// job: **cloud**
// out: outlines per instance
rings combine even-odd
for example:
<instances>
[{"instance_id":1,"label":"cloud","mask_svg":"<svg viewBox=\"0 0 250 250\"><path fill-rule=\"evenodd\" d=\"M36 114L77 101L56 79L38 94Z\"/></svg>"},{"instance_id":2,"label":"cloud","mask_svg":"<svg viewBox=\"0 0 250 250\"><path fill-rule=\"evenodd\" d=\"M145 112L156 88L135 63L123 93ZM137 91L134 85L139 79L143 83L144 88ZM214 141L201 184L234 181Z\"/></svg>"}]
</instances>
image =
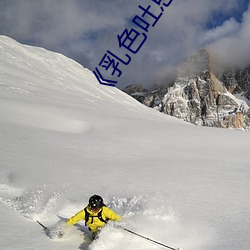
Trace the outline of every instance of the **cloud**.
<instances>
[{"instance_id":1,"label":"cloud","mask_svg":"<svg viewBox=\"0 0 250 250\"><path fill-rule=\"evenodd\" d=\"M244 14L241 23L238 23L238 28L234 30L226 36L213 42L210 46L210 50L213 54L218 64L222 64L226 67L244 67L250 64L250 57L249 53L250 49L250 10L249 8Z\"/></svg>"},{"instance_id":2,"label":"cloud","mask_svg":"<svg viewBox=\"0 0 250 250\"><path fill-rule=\"evenodd\" d=\"M217 27L210 30L206 30L200 40L200 43L203 44L210 44L216 41L218 41L224 38L236 33L239 30L240 26L240 25L233 17L228 20L225 21L221 26L217 26Z\"/></svg>"},{"instance_id":3,"label":"cloud","mask_svg":"<svg viewBox=\"0 0 250 250\"><path fill-rule=\"evenodd\" d=\"M93 70L99 63L106 51L110 50L122 58L129 52L124 48L119 48L117 35L121 35L124 30L134 28L140 32L144 32L131 22L136 15L140 16L144 12L137 6L141 5L145 8L151 4L150 10L157 17L161 12L160 7L151 0L65 0L46 0L40 1L26 0L18 1L0 0L0 33L14 38L21 42L44 47L64 54L78 61ZM239 0L233 0L177 0L173 0L170 6L164 10L163 14L155 26L150 26L145 43L137 54L131 56L131 63L127 66L121 66L122 72L118 87L122 88L128 83L144 83L148 88L153 82L167 78L167 73L182 60L199 49L211 45L214 51L221 51L221 57L228 61L226 48L230 48L241 45L241 55L248 46L246 41L250 37L248 12L246 12L241 23L233 17L234 12L239 9ZM214 19L214 13L220 13L227 17L224 22L207 31L206 25ZM152 24L155 20L146 13L145 20ZM162 0L167 4L167 0ZM237 35L236 39L233 34Z\"/></svg>"}]
</instances>

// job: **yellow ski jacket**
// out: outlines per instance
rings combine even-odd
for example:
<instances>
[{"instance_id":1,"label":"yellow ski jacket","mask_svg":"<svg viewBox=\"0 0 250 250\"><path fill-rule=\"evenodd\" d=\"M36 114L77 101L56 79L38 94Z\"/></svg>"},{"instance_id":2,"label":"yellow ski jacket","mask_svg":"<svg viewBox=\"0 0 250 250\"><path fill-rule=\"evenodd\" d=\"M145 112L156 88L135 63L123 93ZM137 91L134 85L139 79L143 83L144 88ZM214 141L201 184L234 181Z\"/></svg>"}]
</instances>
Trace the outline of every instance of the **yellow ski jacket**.
<instances>
[{"instance_id":1,"label":"yellow ski jacket","mask_svg":"<svg viewBox=\"0 0 250 250\"><path fill-rule=\"evenodd\" d=\"M88 207L85 208L89 214L89 216L88 221L85 221L86 224L92 233L94 233L96 232L106 224L104 221L109 221L108 220L116 221L120 222L121 221L121 217L112 210L109 208L105 206L103 206L99 211L95 212L91 211ZM82 220L85 220L85 210L83 209L73 216L67 221L67 224L69 224L73 225ZM101 214L103 221L98 218L98 213L99 215L101 210L102 211Z\"/></svg>"}]
</instances>

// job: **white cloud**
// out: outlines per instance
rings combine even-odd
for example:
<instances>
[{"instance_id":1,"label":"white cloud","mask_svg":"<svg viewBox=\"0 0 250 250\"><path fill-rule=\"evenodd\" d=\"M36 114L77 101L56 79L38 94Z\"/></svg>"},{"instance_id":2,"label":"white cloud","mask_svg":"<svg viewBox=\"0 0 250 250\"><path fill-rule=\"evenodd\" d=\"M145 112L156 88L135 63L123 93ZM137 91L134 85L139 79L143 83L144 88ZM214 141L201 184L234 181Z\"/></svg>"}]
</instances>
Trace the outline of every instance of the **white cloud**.
<instances>
[{"instance_id":1,"label":"white cloud","mask_svg":"<svg viewBox=\"0 0 250 250\"><path fill-rule=\"evenodd\" d=\"M241 23L238 24L238 28L228 36L218 40L209 46L211 50L216 57L217 62L226 66L247 66L250 62L250 57L249 53L250 49L250 8L245 12Z\"/></svg>"},{"instance_id":2,"label":"white cloud","mask_svg":"<svg viewBox=\"0 0 250 250\"><path fill-rule=\"evenodd\" d=\"M93 69L100 61L104 53L108 50L112 50L122 56L126 54L125 50L118 47L117 34L121 35L125 28L132 28L131 21L135 15L141 15L143 11L138 8L138 4L144 7L151 5L152 12L156 15L161 13L160 7L150 0L65 0L50 0L38 1L28 0L16 1L1 0L0 5L0 33L8 35L20 41L34 43L52 50L58 51L74 58ZM229 15L238 5L238 0L174 0L169 7L165 9L161 18L155 26L150 28L147 41L138 53L132 57L131 64L123 68L122 81L126 83L135 82L150 82L158 75L161 79L167 67L171 67L187 56L199 49L212 43L217 50L234 47L241 43L243 50L248 48L247 41L250 34L249 18L246 12L242 25L232 18L212 30L204 30L205 26L213 16L214 11L220 11ZM236 33L239 38L234 38ZM153 20L148 17L149 22Z\"/></svg>"},{"instance_id":3,"label":"white cloud","mask_svg":"<svg viewBox=\"0 0 250 250\"><path fill-rule=\"evenodd\" d=\"M240 27L240 25L233 17L228 20L225 21L222 25L217 27L210 30L206 30L202 35L200 40L201 44L210 44L215 41L217 41L224 38L236 33Z\"/></svg>"}]
</instances>

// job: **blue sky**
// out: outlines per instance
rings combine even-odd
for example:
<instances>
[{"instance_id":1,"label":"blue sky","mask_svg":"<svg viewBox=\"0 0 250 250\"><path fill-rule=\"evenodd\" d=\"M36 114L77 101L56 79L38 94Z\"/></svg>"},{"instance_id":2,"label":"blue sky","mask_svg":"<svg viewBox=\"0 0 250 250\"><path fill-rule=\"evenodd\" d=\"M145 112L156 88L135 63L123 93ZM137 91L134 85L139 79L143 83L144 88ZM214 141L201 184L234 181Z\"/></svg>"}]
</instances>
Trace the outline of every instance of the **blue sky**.
<instances>
[{"instance_id":1,"label":"blue sky","mask_svg":"<svg viewBox=\"0 0 250 250\"><path fill-rule=\"evenodd\" d=\"M249 1L247 0L239 0L236 8L233 9L228 13L223 12L223 8L222 10L217 10L212 13L211 12L211 17L208 21L206 25L206 28L209 29L216 28L217 26L221 26L225 21L233 17L237 22L241 23L244 12L246 12L248 8Z\"/></svg>"},{"instance_id":2,"label":"blue sky","mask_svg":"<svg viewBox=\"0 0 250 250\"><path fill-rule=\"evenodd\" d=\"M249 57L250 45L250 19L249 0L173 0L170 6L164 10L163 14L155 26L150 28L147 34L147 40L140 50L136 55L131 55L131 63L127 66L122 67L122 75L119 81L119 89L130 83L143 83L146 87L163 80L168 79L169 74L181 61L201 48L210 48L213 54L217 56L216 60L224 64L245 64L250 63ZM62 53L76 60L86 67L92 70L98 65L106 51L110 50L122 58L128 51L124 48L119 48L117 36L122 34L125 29L135 28L130 21L137 15L143 15L142 10L137 6L141 5L145 8L150 5L152 13L157 16L161 13L160 7L151 0L48 0L41 1L26 0L0 0L0 34L9 36L20 42L43 47L47 49ZM147 16L145 20L152 21L151 17ZM167 4L167 0L161 0Z\"/></svg>"}]
</instances>

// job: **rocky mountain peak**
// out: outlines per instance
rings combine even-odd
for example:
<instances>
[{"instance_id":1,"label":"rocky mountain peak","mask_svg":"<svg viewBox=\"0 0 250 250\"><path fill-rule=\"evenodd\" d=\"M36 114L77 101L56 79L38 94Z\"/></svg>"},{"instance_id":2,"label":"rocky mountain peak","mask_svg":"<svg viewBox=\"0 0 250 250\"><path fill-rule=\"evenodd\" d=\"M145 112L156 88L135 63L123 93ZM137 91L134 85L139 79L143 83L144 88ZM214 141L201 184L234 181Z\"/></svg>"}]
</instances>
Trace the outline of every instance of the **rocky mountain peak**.
<instances>
[{"instance_id":1,"label":"rocky mountain peak","mask_svg":"<svg viewBox=\"0 0 250 250\"><path fill-rule=\"evenodd\" d=\"M177 72L177 77L193 77L199 75L206 74L206 72L210 70L210 60L209 53L207 49L202 49L193 55L187 58L184 63L183 63L178 67Z\"/></svg>"},{"instance_id":2,"label":"rocky mountain peak","mask_svg":"<svg viewBox=\"0 0 250 250\"><path fill-rule=\"evenodd\" d=\"M237 98L232 94L239 93L243 93L246 97L249 92L250 78L250 67L246 70L226 72L218 74L214 73L211 63L209 51L204 48L193 55L189 57L181 64L177 70L177 77L171 86L154 87L148 91L137 91L128 93L139 101L150 107L154 108L168 115L174 116L197 125L216 127L244 129L250 128L250 110L246 101Z\"/></svg>"}]
</instances>

